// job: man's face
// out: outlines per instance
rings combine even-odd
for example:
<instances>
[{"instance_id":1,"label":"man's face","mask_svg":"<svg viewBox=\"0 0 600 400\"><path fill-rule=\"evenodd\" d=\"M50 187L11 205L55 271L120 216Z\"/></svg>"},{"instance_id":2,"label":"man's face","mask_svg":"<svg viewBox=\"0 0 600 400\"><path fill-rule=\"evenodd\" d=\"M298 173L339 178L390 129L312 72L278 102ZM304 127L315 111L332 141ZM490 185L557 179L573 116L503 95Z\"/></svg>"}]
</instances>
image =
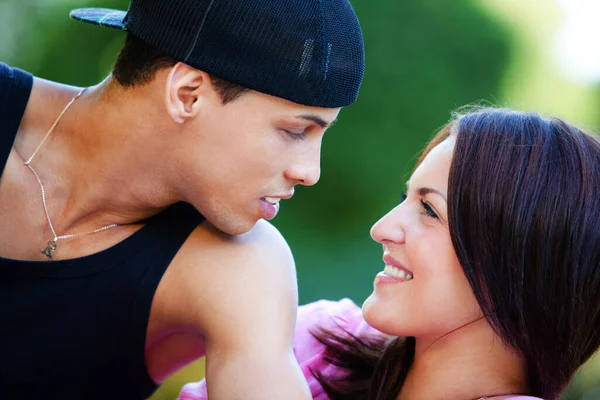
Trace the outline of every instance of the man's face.
<instances>
[{"instance_id":1,"label":"man's face","mask_svg":"<svg viewBox=\"0 0 600 400\"><path fill-rule=\"evenodd\" d=\"M177 165L178 176L176 190L183 199L192 204L217 228L229 234L240 234L250 230L260 218L271 220L277 214L280 199L287 199L293 195L295 185L314 185L320 177L320 151L323 134L339 114L340 108L330 109L304 106L275 97L252 91L225 105L222 104L218 95L200 99L203 103L199 115L191 121L177 144L178 148Z\"/></svg>"}]
</instances>

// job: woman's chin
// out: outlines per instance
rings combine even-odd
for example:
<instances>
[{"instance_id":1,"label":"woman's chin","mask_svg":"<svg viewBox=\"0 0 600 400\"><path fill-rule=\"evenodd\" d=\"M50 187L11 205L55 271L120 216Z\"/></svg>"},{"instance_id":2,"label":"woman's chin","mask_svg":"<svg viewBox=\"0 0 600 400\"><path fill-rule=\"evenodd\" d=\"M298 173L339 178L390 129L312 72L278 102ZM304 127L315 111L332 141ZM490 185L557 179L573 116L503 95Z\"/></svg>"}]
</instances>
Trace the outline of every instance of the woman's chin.
<instances>
[{"instance_id":1,"label":"woman's chin","mask_svg":"<svg viewBox=\"0 0 600 400\"><path fill-rule=\"evenodd\" d=\"M365 300L362 306L362 314L364 319L370 326L383 333L393 336L402 336L398 333L404 331L401 326L397 326L401 323L402 318L388 303L384 301L374 292Z\"/></svg>"}]
</instances>

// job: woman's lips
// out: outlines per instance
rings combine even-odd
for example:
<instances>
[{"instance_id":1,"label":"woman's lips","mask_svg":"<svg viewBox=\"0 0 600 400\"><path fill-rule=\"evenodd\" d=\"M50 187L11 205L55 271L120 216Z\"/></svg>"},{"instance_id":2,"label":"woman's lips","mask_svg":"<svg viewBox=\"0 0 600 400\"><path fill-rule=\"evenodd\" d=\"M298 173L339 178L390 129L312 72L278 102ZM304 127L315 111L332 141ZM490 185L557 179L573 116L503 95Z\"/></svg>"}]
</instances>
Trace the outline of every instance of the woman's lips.
<instances>
[{"instance_id":1,"label":"woman's lips","mask_svg":"<svg viewBox=\"0 0 600 400\"><path fill-rule=\"evenodd\" d=\"M384 270L377 274L375 281L375 285L380 284L400 283L409 281L413 279L413 275L411 271L406 268L394 258L386 254L383 258L385 265Z\"/></svg>"},{"instance_id":2,"label":"woman's lips","mask_svg":"<svg viewBox=\"0 0 600 400\"><path fill-rule=\"evenodd\" d=\"M413 273L398 261L388 254L389 255L384 255L383 260L386 266L391 266L402 271L407 275L409 274L413 277Z\"/></svg>"}]
</instances>

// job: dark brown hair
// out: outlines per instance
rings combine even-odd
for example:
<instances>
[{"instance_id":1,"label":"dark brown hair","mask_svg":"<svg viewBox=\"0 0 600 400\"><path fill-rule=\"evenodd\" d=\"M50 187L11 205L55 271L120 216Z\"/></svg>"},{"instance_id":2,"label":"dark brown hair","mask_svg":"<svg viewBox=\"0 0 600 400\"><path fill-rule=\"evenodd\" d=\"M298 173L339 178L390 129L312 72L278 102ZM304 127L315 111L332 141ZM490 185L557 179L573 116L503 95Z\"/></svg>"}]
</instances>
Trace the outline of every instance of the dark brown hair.
<instances>
[{"instance_id":1,"label":"dark brown hair","mask_svg":"<svg viewBox=\"0 0 600 400\"><path fill-rule=\"evenodd\" d=\"M119 54L113 69L112 74L120 85L127 88L131 88L149 83L154 79L156 72L162 69L173 67L178 61L164 54L150 45L128 32L124 45ZM235 100L251 89L247 88L211 75L211 81L220 95L223 104L227 104Z\"/></svg>"},{"instance_id":2,"label":"dark brown hair","mask_svg":"<svg viewBox=\"0 0 600 400\"><path fill-rule=\"evenodd\" d=\"M586 362L600 346L600 207L600 143L589 135L557 118L546 119L537 114L501 109L485 109L460 116L439 132L420 157L419 164L432 148L456 131L456 143L449 176L448 207L450 236L460 263L486 319L503 340L523 355L527 362L530 394L547 399L556 399L579 367ZM400 338L387 342L342 336L319 330L314 335L327 346L327 359L348 372L343 380L314 373L332 399L393 400L398 395L414 356L414 338Z\"/></svg>"}]
</instances>

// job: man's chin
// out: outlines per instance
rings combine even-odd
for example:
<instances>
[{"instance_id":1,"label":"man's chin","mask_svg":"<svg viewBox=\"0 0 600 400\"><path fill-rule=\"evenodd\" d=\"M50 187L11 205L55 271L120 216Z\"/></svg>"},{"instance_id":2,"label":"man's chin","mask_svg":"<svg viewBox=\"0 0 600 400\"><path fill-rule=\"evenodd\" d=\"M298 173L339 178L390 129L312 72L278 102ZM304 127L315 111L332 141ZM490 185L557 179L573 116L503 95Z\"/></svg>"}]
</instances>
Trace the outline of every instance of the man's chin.
<instances>
[{"instance_id":1,"label":"man's chin","mask_svg":"<svg viewBox=\"0 0 600 400\"><path fill-rule=\"evenodd\" d=\"M217 221L219 222L213 224L214 227L220 231L228 235L235 236L241 235L246 233L250 231L256 224L258 220L250 220L246 221L226 222Z\"/></svg>"}]
</instances>

